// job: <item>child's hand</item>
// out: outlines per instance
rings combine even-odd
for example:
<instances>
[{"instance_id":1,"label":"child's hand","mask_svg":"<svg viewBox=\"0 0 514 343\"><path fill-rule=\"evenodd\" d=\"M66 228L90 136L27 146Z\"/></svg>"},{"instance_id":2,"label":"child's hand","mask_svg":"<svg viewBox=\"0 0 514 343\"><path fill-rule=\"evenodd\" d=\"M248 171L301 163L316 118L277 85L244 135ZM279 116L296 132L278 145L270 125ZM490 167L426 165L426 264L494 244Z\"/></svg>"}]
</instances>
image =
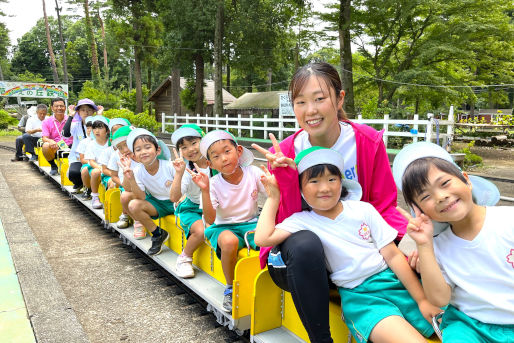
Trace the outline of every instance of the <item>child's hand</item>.
<instances>
[{"instance_id":1,"label":"child's hand","mask_svg":"<svg viewBox=\"0 0 514 343\"><path fill-rule=\"evenodd\" d=\"M426 298L418 303L418 307L424 318L430 323L432 323L432 318L439 314L439 313L443 312L441 309L433 305L432 305Z\"/></svg>"},{"instance_id":2,"label":"child's hand","mask_svg":"<svg viewBox=\"0 0 514 343\"><path fill-rule=\"evenodd\" d=\"M76 111L75 110L75 105L71 104L68 107L68 111L70 116L73 116L74 115Z\"/></svg>"},{"instance_id":3,"label":"child's hand","mask_svg":"<svg viewBox=\"0 0 514 343\"><path fill-rule=\"evenodd\" d=\"M184 172L186 168L186 164L184 160L181 151L179 154L176 149L177 148L173 148L173 152L175 156L175 160L172 161L172 164L177 173L178 174L183 175Z\"/></svg>"},{"instance_id":4,"label":"child's hand","mask_svg":"<svg viewBox=\"0 0 514 343\"><path fill-rule=\"evenodd\" d=\"M129 157L125 156L120 156L120 161L118 164L121 169L122 167L124 177L128 179L133 179L134 177L133 171L131 168L131 160Z\"/></svg>"},{"instance_id":5,"label":"child's hand","mask_svg":"<svg viewBox=\"0 0 514 343\"><path fill-rule=\"evenodd\" d=\"M194 162L195 169L196 167L197 172L194 172L188 168L186 168L187 172L189 172L192 177L193 182L202 190L209 190L209 179L208 175L207 175L200 170L199 166L195 163Z\"/></svg>"},{"instance_id":6,"label":"child's hand","mask_svg":"<svg viewBox=\"0 0 514 343\"><path fill-rule=\"evenodd\" d=\"M97 107L97 115L102 115L104 110L104 107L100 105L98 106Z\"/></svg>"},{"instance_id":7,"label":"child's hand","mask_svg":"<svg viewBox=\"0 0 514 343\"><path fill-rule=\"evenodd\" d=\"M274 169L280 167L289 167L296 170L296 165L293 159L285 156L281 151L279 144L274 135L270 132L269 136L272 142L275 152L276 153L272 153L256 144L252 144L252 147L266 157L266 158L270 164L271 168Z\"/></svg>"},{"instance_id":8,"label":"child's hand","mask_svg":"<svg viewBox=\"0 0 514 343\"><path fill-rule=\"evenodd\" d=\"M264 187L269 198L279 199L280 197L280 192L278 184L276 179L274 175L271 174L267 168L263 165L260 166L263 171L264 171L264 175L261 176L260 180Z\"/></svg>"},{"instance_id":9,"label":"child's hand","mask_svg":"<svg viewBox=\"0 0 514 343\"><path fill-rule=\"evenodd\" d=\"M411 238L415 241L418 246L427 244L432 242L433 236L433 225L430 218L421 212L417 206L413 206L414 211L416 216L415 218L410 215L411 214L398 206L397 209L409 222L407 226L407 232Z\"/></svg>"}]
</instances>

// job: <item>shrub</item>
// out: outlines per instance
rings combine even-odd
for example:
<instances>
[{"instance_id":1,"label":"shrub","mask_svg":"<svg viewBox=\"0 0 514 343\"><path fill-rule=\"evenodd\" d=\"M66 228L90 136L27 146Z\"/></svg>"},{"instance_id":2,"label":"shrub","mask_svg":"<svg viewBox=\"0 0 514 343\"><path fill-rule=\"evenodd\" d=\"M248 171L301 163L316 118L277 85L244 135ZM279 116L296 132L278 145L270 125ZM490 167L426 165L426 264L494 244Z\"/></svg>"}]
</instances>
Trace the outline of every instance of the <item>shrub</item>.
<instances>
[{"instance_id":1,"label":"shrub","mask_svg":"<svg viewBox=\"0 0 514 343\"><path fill-rule=\"evenodd\" d=\"M131 111L127 109L111 109L103 112L104 116L111 118L116 118L116 117L128 119L133 126L144 128L152 132L156 132L160 130L160 123L157 122L153 116L146 111L136 115Z\"/></svg>"},{"instance_id":2,"label":"shrub","mask_svg":"<svg viewBox=\"0 0 514 343\"><path fill-rule=\"evenodd\" d=\"M121 103L121 99L117 91L110 90L107 86L103 85L95 86L92 81L86 81L83 85L81 92L79 94L78 99L88 98L94 101L96 105L102 105L106 109L119 108Z\"/></svg>"},{"instance_id":3,"label":"shrub","mask_svg":"<svg viewBox=\"0 0 514 343\"><path fill-rule=\"evenodd\" d=\"M472 166L481 164L483 160L480 156L473 153L472 153L470 149L475 145L475 141L472 141L466 145L468 146L456 152L460 152L465 154L465 159L464 157L463 165L464 169L465 169Z\"/></svg>"},{"instance_id":4,"label":"shrub","mask_svg":"<svg viewBox=\"0 0 514 343\"><path fill-rule=\"evenodd\" d=\"M0 110L0 130L3 130L7 129L9 125L17 125L18 121L14 118L10 116L8 112L4 110Z\"/></svg>"}]
</instances>

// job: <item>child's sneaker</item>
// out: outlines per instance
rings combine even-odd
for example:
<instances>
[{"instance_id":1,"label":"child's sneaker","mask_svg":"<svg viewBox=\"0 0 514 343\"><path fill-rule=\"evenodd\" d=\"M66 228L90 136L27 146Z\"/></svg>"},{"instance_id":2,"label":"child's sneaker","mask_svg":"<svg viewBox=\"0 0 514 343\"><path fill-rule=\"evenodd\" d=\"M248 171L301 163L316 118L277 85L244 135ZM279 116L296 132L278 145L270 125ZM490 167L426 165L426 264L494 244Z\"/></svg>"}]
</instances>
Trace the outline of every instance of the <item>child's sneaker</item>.
<instances>
[{"instance_id":1,"label":"child's sneaker","mask_svg":"<svg viewBox=\"0 0 514 343\"><path fill-rule=\"evenodd\" d=\"M103 208L103 205L100 200L98 196L94 196L92 199L92 205L93 209L99 209Z\"/></svg>"},{"instance_id":2,"label":"child's sneaker","mask_svg":"<svg viewBox=\"0 0 514 343\"><path fill-rule=\"evenodd\" d=\"M152 241L152 245L148 252L148 256L149 254L150 256L159 254L162 250L162 246L164 242L168 239L169 235L166 230L162 230L161 234L157 236L153 235L151 239Z\"/></svg>"},{"instance_id":3,"label":"child's sneaker","mask_svg":"<svg viewBox=\"0 0 514 343\"><path fill-rule=\"evenodd\" d=\"M224 311L231 313L232 311L232 295L233 291L232 287L227 286L227 287L224 292L224 296L222 306Z\"/></svg>"},{"instance_id":4,"label":"child's sneaker","mask_svg":"<svg viewBox=\"0 0 514 343\"><path fill-rule=\"evenodd\" d=\"M126 214L121 214L117 223L116 224L117 228L122 229L127 228L130 224L130 217Z\"/></svg>"},{"instance_id":5,"label":"child's sneaker","mask_svg":"<svg viewBox=\"0 0 514 343\"><path fill-rule=\"evenodd\" d=\"M92 198L91 195L91 190L87 188L86 188L81 197L81 200L86 201L91 199Z\"/></svg>"},{"instance_id":6,"label":"child's sneaker","mask_svg":"<svg viewBox=\"0 0 514 343\"><path fill-rule=\"evenodd\" d=\"M194 277L194 270L192 264L193 259L190 257L181 254L181 255L178 256L176 264L176 271L178 276L182 278L190 278Z\"/></svg>"},{"instance_id":7,"label":"child's sneaker","mask_svg":"<svg viewBox=\"0 0 514 343\"><path fill-rule=\"evenodd\" d=\"M134 238L138 240L143 239L146 237L146 232L144 226L138 221L134 221Z\"/></svg>"}]
</instances>

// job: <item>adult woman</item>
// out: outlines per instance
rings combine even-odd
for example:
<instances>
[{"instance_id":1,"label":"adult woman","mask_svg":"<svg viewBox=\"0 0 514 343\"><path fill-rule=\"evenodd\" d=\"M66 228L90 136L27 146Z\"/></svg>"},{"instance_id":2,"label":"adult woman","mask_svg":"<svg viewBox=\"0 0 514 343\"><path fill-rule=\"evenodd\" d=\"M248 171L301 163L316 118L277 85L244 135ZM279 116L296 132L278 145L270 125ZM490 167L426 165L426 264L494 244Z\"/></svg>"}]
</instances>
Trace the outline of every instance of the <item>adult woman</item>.
<instances>
[{"instance_id":1,"label":"adult woman","mask_svg":"<svg viewBox=\"0 0 514 343\"><path fill-rule=\"evenodd\" d=\"M320 146L334 149L343 155L346 168L344 174L345 178L357 180L363 188L362 200L371 203L391 226L398 231L398 240L405 232L407 222L396 209L397 193L381 133L365 125L353 123L348 120L342 108L345 94L337 71L328 63L311 63L299 69L292 78L289 88L290 96L297 121L302 129L279 144L275 143L270 153L254 144L254 148L265 154L269 162L269 168L275 175L281 191L281 200L276 222L281 222L290 215L302 209L301 193L298 184L298 172L293 168L275 168L279 166L294 166L292 162L297 153L312 146ZM311 342L331 342L328 314L328 280L326 268L319 268L326 264L322 245L318 237L311 232L302 231L291 235L286 241L275 247L262 248L260 254L262 268L267 264L270 274L275 283L283 289L291 292L297 310Z\"/></svg>"}]
</instances>

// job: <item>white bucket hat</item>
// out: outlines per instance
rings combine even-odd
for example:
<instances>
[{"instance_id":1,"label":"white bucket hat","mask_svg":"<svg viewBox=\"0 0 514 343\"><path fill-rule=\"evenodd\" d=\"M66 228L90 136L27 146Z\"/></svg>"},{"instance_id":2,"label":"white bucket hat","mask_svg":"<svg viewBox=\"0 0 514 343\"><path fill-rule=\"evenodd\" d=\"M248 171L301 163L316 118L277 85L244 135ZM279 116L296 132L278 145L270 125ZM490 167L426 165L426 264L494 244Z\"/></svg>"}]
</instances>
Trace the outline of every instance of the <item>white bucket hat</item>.
<instances>
[{"instance_id":1,"label":"white bucket hat","mask_svg":"<svg viewBox=\"0 0 514 343\"><path fill-rule=\"evenodd\" d=\"M223 130L215 130L206 134L202 139L200 143L200 151L203 157L207 158L207 153L210 146L214 143L220 140L224 140L226 139L234 141L237 145L237 142L234 136L228 132ZM254 155L251 151L244 147L243 147L243 152L239 160L240 165L247 166L251 165L254 159Z\"/></svg>"},{"instance_id":2,"label":"white bucket hat","mask_svg":"<svg viewBox=\"0 0 514 343\"><path fill-rule=\"evenodd\" d=\"M402 182L405 171L412 162L418 159L426 157L435 157L445 160L454 164L460 169L451 156L447 151L438 145L430 142L418 142L407 145L399 152L394 159L392 171L395 182L398 188L402 191ZM491 182L483 178L469 174L469 178L472 185L472 196L475 203L482 206L494 206L500 200L500 194L498 188ZM438 234L448 227L449 223L444 223L433 221L434 225L434 235Z\"/></svg>"},{"instance_id":3,"label":"white bucket hat","mask_svg":"<svg viewBox=\"0 0 514 343\"><path fill-rule=\"evenodd\" d=\"M201 128L198 125L194 124L185 124L175 131L173 133L171 137L172 144L176 146L178 141L182 138L187 137L196 137L201 138L206 135L205 134Z\"/></svg>"},{"instance_id":4,"label":"white bucket hat","mask_svg":"<svg viewBox=\"0 0 514 343\"><path fill-rule=\"evenodd\" d=\"M344 157L336 151L332 149L316 146L315 146L302 151L295 157L295 162L297 166L298 173L301 174L307 169L316 165L327 164L333 165L337 167L341 173L342 180L342 185L348 190L348 194L343 200L360 200L362 196L362 186L356 181L344 178Z\"/></svg>"},{"instance_id":5,"label":"white bucket hat","mask_svg":"<svg viewBox=\"0 0 514 343\"><path fill-rule=\"evenodd\" d=\"M132 130L127 137L127 146L133 154L133 146L136 139L140 136L144 135L148 135L152 137L156 140L158 144L161 149L161 152L157 159L164 160L170 160L171 156L171 152L167 146L163 141L156 138L154 134L147 130L142 128L137 128Z\"/></svg>"}]
</instances>

